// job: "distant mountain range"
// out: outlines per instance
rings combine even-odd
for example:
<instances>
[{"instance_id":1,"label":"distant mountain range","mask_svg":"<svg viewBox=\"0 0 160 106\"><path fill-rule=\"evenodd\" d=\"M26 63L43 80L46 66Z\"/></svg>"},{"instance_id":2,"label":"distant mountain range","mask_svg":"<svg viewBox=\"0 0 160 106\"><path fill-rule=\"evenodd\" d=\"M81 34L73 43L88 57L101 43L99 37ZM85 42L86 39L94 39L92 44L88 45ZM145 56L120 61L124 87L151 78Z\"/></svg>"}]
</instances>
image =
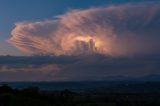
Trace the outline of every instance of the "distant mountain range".
<instances>
[{"instance_id":1,"label":"distant mountain range","mask_svg":"<svg viewBox=\"0 0 160 106\"><path fill-rule=\"evenodd\" d=\"M109 81L160 81L160 75L148 75L146 76L137 77L123 76L108 76L103 78L102 80Z\"/></svg>"}]
</instances>

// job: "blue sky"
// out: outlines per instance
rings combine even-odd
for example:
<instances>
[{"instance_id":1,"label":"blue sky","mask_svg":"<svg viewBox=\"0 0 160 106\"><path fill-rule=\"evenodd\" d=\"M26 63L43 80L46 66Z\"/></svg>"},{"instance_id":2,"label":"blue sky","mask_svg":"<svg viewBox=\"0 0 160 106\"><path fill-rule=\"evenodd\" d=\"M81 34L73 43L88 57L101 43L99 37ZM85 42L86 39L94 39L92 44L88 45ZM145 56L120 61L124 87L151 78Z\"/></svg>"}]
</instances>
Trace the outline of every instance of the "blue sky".
<instances>
[{"instance_id":1,"label":"blue sky","mask_svg":"<svg viewBox=\"0 0 160 106\"><path fill-rule=\"evenodd\" d=\"M67 11L74 9L82 9L92 7L101 7L112 4L126 3L144 1L152 1L150 0L0 0L0 17L1 15L0 22L0 55L8 55L6 54L13 55L23 55L23 54L12 46L5 42L11 35L10 35L12 28L13 30L14 25L16 22L31 21L37 21L41 20L50 19L57 15L60 15L66 12Z\"/></svg>"}]
</instances>

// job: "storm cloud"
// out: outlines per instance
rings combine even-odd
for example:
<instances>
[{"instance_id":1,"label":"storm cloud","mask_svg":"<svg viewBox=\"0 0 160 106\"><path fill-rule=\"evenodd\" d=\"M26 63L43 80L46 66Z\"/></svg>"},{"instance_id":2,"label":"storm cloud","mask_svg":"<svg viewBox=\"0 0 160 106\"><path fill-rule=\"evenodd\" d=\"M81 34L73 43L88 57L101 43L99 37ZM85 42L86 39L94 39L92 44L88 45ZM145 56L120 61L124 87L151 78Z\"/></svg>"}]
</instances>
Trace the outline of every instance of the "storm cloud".
<instances>
[{"instance_id":1,"label":"storm cloud","mask_svg":"<svg viewBox=\"0 0 160 106\"><path fill-rule=\"evenodd\" d=\"M21 22L17 23L11 34L12 35L8 42L13 45L20 50L26 53L33 55L51 55L56 56L67 55L65 56L72 55L70 56L77 55L89 55L98 54L108 56L126 56L133 55L159 53L160 49L159 44L160 46L159 38L160 40L160 4L152 3L145 3L143 4L130 4L110 6L104 7L84 9L84 10L79 9L70 11L62 15L57 16L53 19L36 22Z\"/></svg>"},{"instance_id":2,"label":"storm cloud","mask_svg":"<svg viewBox=\"0 0 160 106\"><path fill-rule=\"evenodd\" d=\"M36 22L20 22L16 23L14 28L11 33L11 37L7 41L21 51L28 54L34 56L22 57L4 56L0 57L0 80L4 80L6 81L13 80L17 81L21 80L48 81L54 80L58 81L77 80L105 80L110 76L116 76L139 77L150 75L160 75L159 69L160 59L160 46L159 48L160 42L160 4L154 2L152 3L141 3L118 5L112 5L104 7L97 7L85 9L77 9L69 11L64 14L57 16L52 19Z\"/></svg>"}]
</instances>

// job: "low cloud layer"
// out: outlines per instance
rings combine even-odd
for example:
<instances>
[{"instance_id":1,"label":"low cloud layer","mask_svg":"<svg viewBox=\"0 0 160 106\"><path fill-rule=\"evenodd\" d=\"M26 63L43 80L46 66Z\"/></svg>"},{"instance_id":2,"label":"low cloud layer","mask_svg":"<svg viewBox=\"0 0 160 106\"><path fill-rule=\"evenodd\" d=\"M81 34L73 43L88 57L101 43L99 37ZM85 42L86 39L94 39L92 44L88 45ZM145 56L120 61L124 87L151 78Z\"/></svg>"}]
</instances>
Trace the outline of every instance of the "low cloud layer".
<instances>
[{"instance_id":1,"label":"low cloud layer","mask_svg":"<svg viewBox=\"0 0 160 106\"><path fill-rule=\"evenodd\" d=\"M4 65L0 65L0 78L1 76L0 80L3 81L44 81L53 80L57 80L57 78L52 77L60 72L58 71L61 71L61 68L56 64L47 64L41 65L29 64L31 65L23 64L15 64L9 65L11 64L4 64L6 65L2 64ZM58 80L60 80L59 78Z\"/></svg>"},{"instance_id":2,"label":"low cloud layer","mask_svg":"<svg viewBox=\"0 0 160 106\"><path fill-rule=\"evenodd\" d=\"M65 55L83 55L98 54L110 56L124 56L140 54L144 54L159 53L160 49L159 44L160 46L159 38L160 40L160 4L151 3L153 4L145 3L147 4L130 4L115 6L111 6L100 8L93 8L82 10L73 10L68 12L63 15L58 16L54 19L37 22L23 22L17 23L11 34L12 34L11 38L7 41L22 51L29 54L40 55L42 54L47 55L52 55L56 56Z\"/></svg>"},{"instance_id":3,"label":"low cloud layer","mask_svg":"<svg viewBox=\"0 0 160 106\"><path fill-rule=\"evenodd\" d=\"M34 57L36 56L30 57L10 57L12 56L4 57L0 57L0 81L67 81L69 80L73 81L80 80L108 80L108 77L113 78L115 81L118 76L119 79L119 76L131 78L141 77L151 75L160 75L160 65L159 67L160 61L160 55L153 55L155 56L150 55L137 57L130 57L116 58L108 57L101 55L97 55L95 56L89 56L78 58L72 57L68 58L64 57Z\"/></svg>"}]
</instances>

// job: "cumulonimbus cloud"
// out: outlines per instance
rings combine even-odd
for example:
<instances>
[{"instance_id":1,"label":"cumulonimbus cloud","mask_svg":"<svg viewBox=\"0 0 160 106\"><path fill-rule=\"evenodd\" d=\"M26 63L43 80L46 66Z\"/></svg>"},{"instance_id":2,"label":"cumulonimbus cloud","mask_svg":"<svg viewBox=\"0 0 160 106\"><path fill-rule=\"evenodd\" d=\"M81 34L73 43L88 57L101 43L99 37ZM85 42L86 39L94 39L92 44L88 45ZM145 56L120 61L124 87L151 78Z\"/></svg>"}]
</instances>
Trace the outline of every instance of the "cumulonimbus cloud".
<instances>
[{"instance_id":1,"label":"cumulonimbus cloud","mask_svg":"<svg viewBox=\"0 0 160 106\"><path fill-rule=\"evenodd\" d=\"M12 31L12 37L7 41L22 51L31 54L38 54L53 55L57 56L62 55L100 54L104 55L119 56L126 56L135 54L152 53L156 53L160 51L159 43L160 35L160 4L156 4L152 3L152 4L146 3L148 4L131 4L115 6L111 6L100 8L91 8L83 10L73 10L68 12L63 15L57 16L55 19L38 22L23 22L17 23L15 27Z\"/></svg>"}]
</instances>

